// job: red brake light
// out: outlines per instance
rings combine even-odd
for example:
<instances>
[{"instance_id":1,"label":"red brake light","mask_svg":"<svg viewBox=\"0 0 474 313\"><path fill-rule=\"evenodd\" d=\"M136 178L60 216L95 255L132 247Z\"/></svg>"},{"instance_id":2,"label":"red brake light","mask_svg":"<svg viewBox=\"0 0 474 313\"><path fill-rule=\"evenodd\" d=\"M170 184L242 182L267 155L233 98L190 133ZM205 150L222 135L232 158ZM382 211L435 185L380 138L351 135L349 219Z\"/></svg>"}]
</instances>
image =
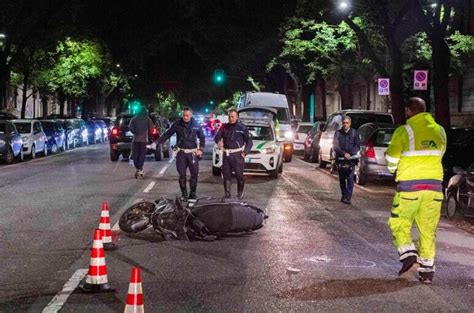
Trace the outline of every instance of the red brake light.
<instances>
[{"instance_id":1,"label":"red brake light","mask_svg":"<svg viewBox=\"0 0 474 313\"><path fill-rule=\"evenodd\" d=\"M114 136L118 136L119 132L119 129L114 127L112 130L111 134Z\"/></svg>"},{"instance_id":2,"label":"red brake light","mask_svg":"<svg viewBox=\"0 0 474 313\"><path fill-rule=\"evenodd\" d=\"M158 134L158 130L155 126L152 130L152 135L157 135Z\"/></svg>"},{"instance_id":3,"label":"red brake light","mask_svg":"<svg viewBox=\"0 0 474 313\"><path fill-rule=\"evenodd\" d=\"M368 141L366 146L366 150L365 153L368 158L374 158L376 157L373 143L372 141Z\"/></svg>"}]
</instances>

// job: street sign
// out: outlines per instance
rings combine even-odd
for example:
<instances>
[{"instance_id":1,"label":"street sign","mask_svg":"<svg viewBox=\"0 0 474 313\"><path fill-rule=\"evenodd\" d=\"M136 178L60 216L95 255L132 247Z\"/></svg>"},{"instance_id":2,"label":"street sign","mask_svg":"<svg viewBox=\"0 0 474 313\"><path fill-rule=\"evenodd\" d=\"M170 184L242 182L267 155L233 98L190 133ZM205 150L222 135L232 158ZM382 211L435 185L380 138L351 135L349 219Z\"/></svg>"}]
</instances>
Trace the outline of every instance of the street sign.
<instances>
[{"instance_id":1,"label":"street sign","mask_svg":"<svg viewBox=\"0 0 474 313\"><path fill-rule=\"evenodd\" d=\"M388 78L379 78L378 81L378 95L390 95L390 79Z\"/></svg>"},{"instance_id":2,"label":"street sign","mask_svg":"<svg viewBox=\"0 0 474 313\"><path fill-rule=\"evenodd\" d=\"M427 90L428 84L428 71L426 70L415 70L414 73L414 84L413 89L416 90Z\"/></svg>"}]
</instances>

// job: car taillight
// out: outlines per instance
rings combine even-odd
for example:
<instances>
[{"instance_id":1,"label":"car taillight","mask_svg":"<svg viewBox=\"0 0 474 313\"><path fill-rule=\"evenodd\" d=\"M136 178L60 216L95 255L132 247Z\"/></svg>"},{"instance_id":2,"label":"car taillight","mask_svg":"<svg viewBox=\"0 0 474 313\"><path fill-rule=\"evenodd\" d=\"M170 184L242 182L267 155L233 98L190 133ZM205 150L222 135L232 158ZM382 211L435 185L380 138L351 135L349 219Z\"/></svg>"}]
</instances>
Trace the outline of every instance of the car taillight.
<instances>
[{"instance_id":1,"label":"car taillight","mask_svg":"<svg viewBox=\"0 0 474 313\"><path fill-rule=\"evenodd\" d=\"M119 129L114 127L113 129L112 127L112 133L111 131L112 136L118 136L119 134Z\"/></svg>"},{"instance_id":2,"label":"car taillight","mask_svg":"<svg viewBox=\"0 0 474 313\"><path fill-rule=\"evenodd\" d=\"M155 126L152 130L152 135L156 136L157 134L158 136L159 132L157 128Z\"/></svg>"},{"instance_id":3,"label":"car taillight","mask_svg":"<svg viewBox=\"0 0 474 313\"><path fill-rule=\"evenodd\" d=\"M368 141L366 146L365 155L369 158L374 158L376 157L373 143L372 141Z\"/></svg>"}]
</instances>

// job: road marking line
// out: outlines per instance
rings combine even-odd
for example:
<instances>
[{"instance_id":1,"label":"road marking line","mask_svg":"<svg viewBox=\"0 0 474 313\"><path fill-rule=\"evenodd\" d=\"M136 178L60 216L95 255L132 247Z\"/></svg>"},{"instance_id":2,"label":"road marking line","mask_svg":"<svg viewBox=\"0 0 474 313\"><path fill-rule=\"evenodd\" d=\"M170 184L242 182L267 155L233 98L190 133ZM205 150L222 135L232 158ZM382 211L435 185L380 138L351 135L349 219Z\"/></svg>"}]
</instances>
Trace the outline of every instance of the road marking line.
<instances>
[{"instance_id":1,"label":"road marking line","mask_svg":"<svg viewBox=\"0 0 474 313\"><path fill-rule=\"evenodd\" d=\"M150 190L154 187L155 183L153 180L152 182L150 182L148 186L145 188L143 192L146 193L150 192Z\"/></svg>"},{"instance_id":2,"label":"road marking line","mask_svg":"<svg viewBox=\"0 0 474 313\"><path fill-rule=\"evenodd\" d=\"M80 269L76 271L66 283L61 291L57 294L55 296L43 310L42 313L55 313L59 311L72 293L77 287L82 279L87 275L89 269Z\"/></svg>"}]
</instances>

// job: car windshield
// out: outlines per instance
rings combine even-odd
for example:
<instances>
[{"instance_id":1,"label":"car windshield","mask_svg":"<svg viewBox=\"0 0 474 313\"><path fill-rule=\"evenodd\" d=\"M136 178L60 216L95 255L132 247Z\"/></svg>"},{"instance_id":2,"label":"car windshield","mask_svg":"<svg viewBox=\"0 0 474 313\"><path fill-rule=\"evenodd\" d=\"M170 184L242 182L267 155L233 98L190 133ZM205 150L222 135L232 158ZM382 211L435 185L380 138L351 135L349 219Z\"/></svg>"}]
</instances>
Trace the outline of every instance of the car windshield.
<instances>
[{"instance_id":1,"label":"car windshield","mask_svg":"<svg viewBox=\"0 0 474 313\"><path fill-rule=\"evenodd\" d=\"M377 130L374 134L374 145L378 147L388 147L388 146L390 143L394 130L395 129L380 129L382 130Z\"/></svg>"},{"instance_id":2,"label":"car windshield","mask_svg":"<svg viewBox=\"0 0 474 313\"><path fill-rule=\"evenodd\" d=\"M239 112L239 118L242 120L249 119L268 121L272 121L274 117L273 113L269 111L256 109L252 109L254 110L246 110Z\"/></svg>"},{"instance_id":3,"label":"car windshield","mask_svg":"<svg viewBox=\"0 0 474 313\"><path fill-rule=\"evenodd\" d=\"M298 129L298 133L307 133L311 130L313 126L311 125L299 125Z\"/></svg>"},{"instance_id":4,"label":"car windshield","mask_svg":"<svg viewBox=\"0 0 474 313\"><path fill-rule=\"evenodd\" d=\"M6 124L4 123L0 123L0 134L4 134L6 131Z\"/></svg>"},{"instance_id":5,"label":"car windshield","mask_svg":"<svg viewBox=\"0 0 474 313\"><path fill-rule=\"evenodd\" d=\"M52 122L42 122L42 126L44 130L55 130L54 123Z\"/></svg>"},{"instance_id":6,"label":"car windshield","mask_svg":"<svg viewBox=\"0 0 474 313\"><path fill-rule=\"evenodd\" d=\"M280 122L286 123L290 123L290 118L288 113L288 109L286 108L275 108L277 111L277 118Z\"/></svg>"},{"instance_id":7,"label":"car windshield","mask_svg":"<svg viewBox=\"0 0 474 313\"><path fill-rule=\"evenodd\" d=\"M15 123L15 125L19 133L31 133L31 123Z\"/></svg>"},{"instance_id":8,"label":"car windshield","mask_svg":"<svg viewBox=\"0 0 474 313\"><path fill-rule=\"evenodd\" d=\"M121 117L119 123L120 126L127 126L128 128L128 124L129 126L131 119L134 117L128 116L126 117Z\"/></svg>"},{"instance_id":9,"label":"car windshield","mask_svg":"<svg viewBox=\"0 0 474 313\"><path fill-rule=\"evenodd\" d=\"M351 118L351 127L355 129L357 129L362 125L367 123L384 124L393 125L393 121L391 116L389 115L384 114L362 113L347 113Z\"/></svg>"},{"instance_id":10,"label":"car windshield","mask_svg":"<svg viewBox=\"0 0 474 313\"><path fill-rule=\"evenodd\" d=\"M251 136L252 140L268 141L272 141L274 139L272 131L270 127L250 126L249 125L248 129Z\"/></svg>"}]
</instances>

